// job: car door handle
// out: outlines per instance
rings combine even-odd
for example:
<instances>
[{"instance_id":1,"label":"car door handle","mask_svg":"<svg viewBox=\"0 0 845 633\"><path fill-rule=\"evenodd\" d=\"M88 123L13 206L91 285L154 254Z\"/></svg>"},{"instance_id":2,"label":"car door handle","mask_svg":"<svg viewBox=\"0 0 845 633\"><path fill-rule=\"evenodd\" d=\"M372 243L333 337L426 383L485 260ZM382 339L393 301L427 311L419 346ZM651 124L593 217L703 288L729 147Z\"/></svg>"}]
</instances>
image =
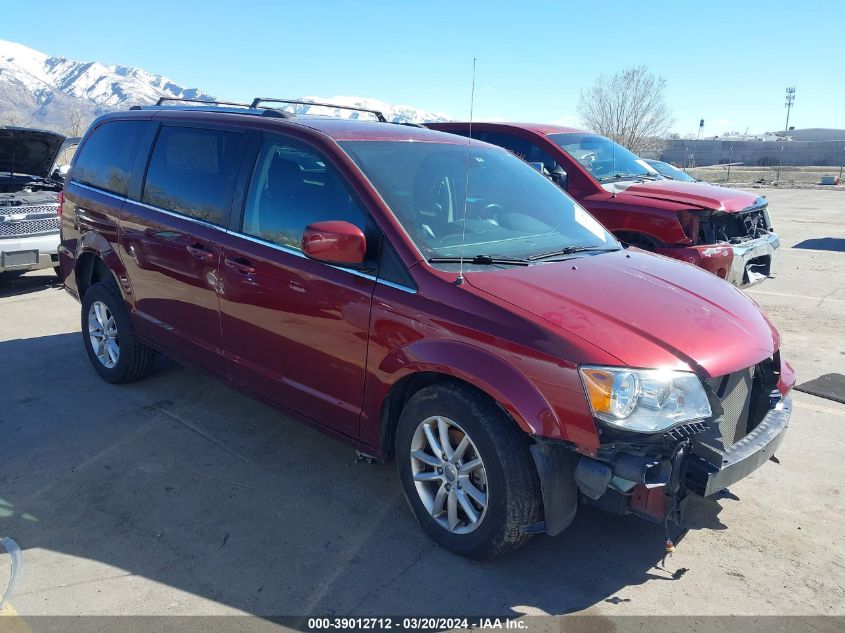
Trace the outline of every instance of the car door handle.
<instances>
[{"instance_id":1,"label":"car door handle","mask_svg":"<svg viewBox=\"0 0 845 633\"><path fill-rule=\"evenodd\" d=\"M186 245L186 250L194 257L201 260L209 260L214 259L215 253L202 244L197 242Z\"/></svg>"},{"instance_id":2,"label":"car door handle","mask_svg":"<svg viewBox=\"0 0 845 633\"><path fill-rule=\"evenodd\" d=\"M256 270L255 266L248 260L244 258L232 258L226 257L224 262L227 267L241 274L246 276L254 274Z\"/></svg>"}]
</instances>

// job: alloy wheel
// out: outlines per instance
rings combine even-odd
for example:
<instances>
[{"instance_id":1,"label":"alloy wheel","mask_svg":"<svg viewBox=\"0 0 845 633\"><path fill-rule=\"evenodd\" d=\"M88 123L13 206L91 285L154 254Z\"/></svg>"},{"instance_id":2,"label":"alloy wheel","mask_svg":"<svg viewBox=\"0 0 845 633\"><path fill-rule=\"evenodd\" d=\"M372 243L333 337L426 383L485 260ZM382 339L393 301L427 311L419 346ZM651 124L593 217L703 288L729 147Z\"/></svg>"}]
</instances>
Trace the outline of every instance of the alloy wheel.
<instances>
[{"instance_id":1,"label":"alloy wheel","mask_svg":"<svg viewBox=\"0 0 845 633\"><path fill-rule=\"evenodd\" d=\"M120 353L119 336L114 316L106 304L100 301L96 301L91 304L88 313L88 328L91 347L99 361L107 368L114 368L118 361Z\"/></svg>"},{"instance_id":2,"label":"alloy wheel","mask_svg":"<svg viewBox=\"0 0 845 633\"><path fill-rule=\"evenodd\" d=\"M457 534L467 534L476 530L484 520L489 502L489 492L484 464L475 444L467 433L455 422L443 416L433 416L422 421L415 430L410 449L411 470L418 495L428 512L444 529Z\"/></svg>"}]
</instances>

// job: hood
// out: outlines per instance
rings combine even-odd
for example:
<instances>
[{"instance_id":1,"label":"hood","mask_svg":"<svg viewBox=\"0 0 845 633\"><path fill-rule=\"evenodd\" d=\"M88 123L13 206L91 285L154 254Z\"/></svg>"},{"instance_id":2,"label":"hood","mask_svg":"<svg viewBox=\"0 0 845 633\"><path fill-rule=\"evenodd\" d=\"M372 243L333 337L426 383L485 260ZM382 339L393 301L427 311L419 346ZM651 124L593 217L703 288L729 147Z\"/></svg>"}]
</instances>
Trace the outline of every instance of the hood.
<instances>
[{"instance_id":1,"label":"hood","mask_svg":"<svg viewBox=\"0 0 845 633\"><path fill-rule=\"evenodd\" d=\"M632 184L624 189L624 194L640 198L661 200L711 210L735 212L760 204L757 196L743 191L715 186L704 183L691 183L669 180L658 180Z\"/></svg>"},{"instance_id":2,"label":"hood","mask_svg":"<svg viewBox=\"0 0 845 633\"><path fill-rule=\"evenodd\" d=\"M48 131L24 128L0 127L0 172L12 172L47 178L65 139L64 135Z\"/></svg>"},{"instance_id":3,"label":"hood","mask_svg":"<svg viewBox=\"0 0 845 633\"><path fill-rule=\"evenodd\" d=\"M734 286L694 266L634 249L586 256L552 263L484 272L469 272L464 276L473 287L529 313L564 335L574 335L605 351L629 367L690 369L708 377L716 377L751 366L774 354L780 344L777 332L755 303ZM580 363L595 362L585 358L568 360Z\"/></svg>"}]
</instances>

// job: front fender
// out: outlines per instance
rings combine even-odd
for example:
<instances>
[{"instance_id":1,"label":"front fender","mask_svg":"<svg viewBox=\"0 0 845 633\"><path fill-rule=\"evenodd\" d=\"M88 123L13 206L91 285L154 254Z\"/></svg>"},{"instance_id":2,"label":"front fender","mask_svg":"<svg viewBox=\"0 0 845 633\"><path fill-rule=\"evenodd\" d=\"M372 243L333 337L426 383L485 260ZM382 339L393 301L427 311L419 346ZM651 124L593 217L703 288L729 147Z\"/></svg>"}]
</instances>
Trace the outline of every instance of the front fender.
<instances>
[{"instance_id":1,"label":"front fender","mask_svg":"<svg viewBox=\"0 0 845 633\"><path fill-rule=\"evenodd\" d=\"M383 359L378 368L382 385L379 402L383 402L391 386L408 375L419 372L435 372L455 377L476 387L497 401L526 433L553 438L561 438L561 427L551 405L526 376L502 358L470 344L455 341L422 339L394 350Z\"/></svg>"}]
</instances>

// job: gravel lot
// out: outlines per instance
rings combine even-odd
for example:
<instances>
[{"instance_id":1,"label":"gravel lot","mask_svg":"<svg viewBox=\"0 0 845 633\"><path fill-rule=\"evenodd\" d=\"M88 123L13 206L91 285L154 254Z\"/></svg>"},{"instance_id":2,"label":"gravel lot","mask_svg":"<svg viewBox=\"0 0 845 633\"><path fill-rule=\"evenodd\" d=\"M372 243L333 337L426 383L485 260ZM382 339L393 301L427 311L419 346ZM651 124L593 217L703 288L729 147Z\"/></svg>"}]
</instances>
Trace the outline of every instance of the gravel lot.
<instances>
[{"instance_id":1,"label":"gravel lot","mask_svg":"<svg viewBox=\"0 0 845 633\"><path fill-rule=\"evenodd\" d=\"M845 187L841 186L820 185L821 177L830 176L839 177L839 166L794 166L784 165L779 170L777 166L732 165L729 173L726 165L709 165L711 166L689 168L688 172L695 178L716 184L727 184L736 185L757 183L762 180L768 183L778 182L778 188L811 187L817 186L828 191L842 191Z\"/></svg>"},{"instance_id":2,"label":"gravel lot","mask_svg":"<svg viewBox=\"0 0 845 633\"><path fill-rule=\"evenodd\" d=\"M0 394L0 536L13 536L24 550L24 570L6 613L36 614L490 614L507 615L581 612L604 616L641 614L845 614L845 498L845 405L796 392L793 422L776 464L771 462L731 489L714 528L688 532L667 567L689 569L677 579L657 566L663 553L663 530L645 521L584 510L570 529L557 538L540 538L504 561L479 563L464 560L435 547L416 526L401 496L393 464L355 464L353 450L201 375L159 358L153 377L126 387L107 386L91 369L80 344L78 305L44 273L32 273L0 288L0 356L5 384ZM834 191L770 190L771 213L783 241L775 277L750 292L781 330L784 352L804 381L845 367L845 195ZM7 557L0 559L0 586L8 573Z\"/></svg>"}]
</instances>

